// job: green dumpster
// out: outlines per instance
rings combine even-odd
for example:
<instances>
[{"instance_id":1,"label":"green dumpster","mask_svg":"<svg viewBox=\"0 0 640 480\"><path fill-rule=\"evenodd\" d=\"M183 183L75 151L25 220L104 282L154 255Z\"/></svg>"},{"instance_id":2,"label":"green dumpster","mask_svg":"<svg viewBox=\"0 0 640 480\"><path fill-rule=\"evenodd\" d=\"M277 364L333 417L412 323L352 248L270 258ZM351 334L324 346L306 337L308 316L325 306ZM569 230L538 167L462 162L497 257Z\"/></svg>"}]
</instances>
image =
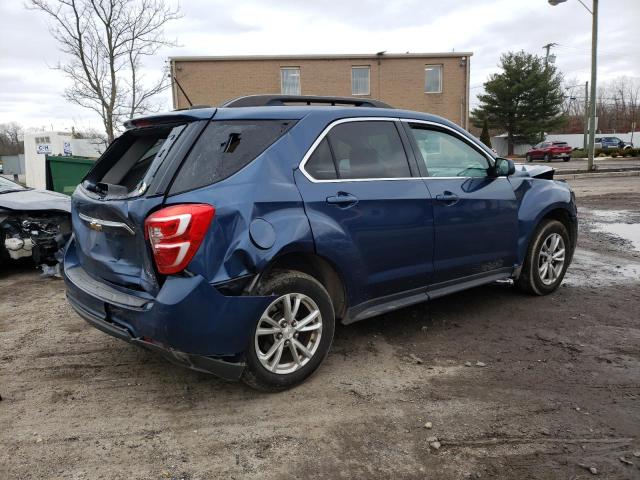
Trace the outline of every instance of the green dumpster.
<instances>
[{"instance_id":1,"label":"green dumpster","mask_svg":"<svg viewBox=\"0 0 640 480\"><path fill-rule=\"evenodd\" d=\"M93 166L97 159L93 158L74 156L52 156L46 155L47 188L51 190L69 195L71 195L77 186Z\"/></svg>"}]
</instances>

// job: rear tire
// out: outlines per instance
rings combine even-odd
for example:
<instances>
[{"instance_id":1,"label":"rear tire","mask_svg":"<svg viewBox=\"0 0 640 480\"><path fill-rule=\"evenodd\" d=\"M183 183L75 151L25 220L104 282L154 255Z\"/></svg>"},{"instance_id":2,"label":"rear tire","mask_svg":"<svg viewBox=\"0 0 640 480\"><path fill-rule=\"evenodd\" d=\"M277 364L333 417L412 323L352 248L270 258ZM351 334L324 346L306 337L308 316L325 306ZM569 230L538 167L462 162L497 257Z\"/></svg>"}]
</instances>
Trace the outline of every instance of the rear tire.
<instances>
[{"instance_id":1,"label":"rear tire","mask_svg":"<svg viewBox=\"0 0 640 480\"><path fill-rule=\"evenodd\" d=\"M527 154L526 153L525 159L527 163L529 163L533 160L532 159L531 155Z\"/></svg>"},{"instance_id":2,"label":"rear tire","mask_svg":"<svg viewBox=\"0 0 640 480\"><path fill-rule=\"evenodd\" d=\"M294 270L276 270L258 285L258 295L273 295L277 297L266 309L254 327L247 352L247 365L241 379L252 388L270 392L282 391L301 383L315 372L329 352L335 328L334 310L330 296L322 284L309 275ZM303 323L312 316L313 320ZM287 314L287 301L290 309Z\"/></svg>"},{"instance_id":3,"label":"rear tire","mask_svg":"<svg viewBox=\"0 0 640 480\"><path fill-rule=\"evenodd\" d=\"M544 161L549 162L551 161L551 158L549 154L545 154L544 157Z\"/></svg>"},{"instance_id":4,"label":"rear tire","mask_svg":"<svg viewBox=\"0 0 640 480\"><path fill-rule=\"evenodd\" d=\"M530 242L527 253L520 275L515 281L515 285L523 292L540 296L549 294L556 290L561 283L563 279L571 257L571 246L570 239L567 229L561 222L551 219L541 221ZM560 265L559 259L563 260Z\"/></svg>"}]
</instances>

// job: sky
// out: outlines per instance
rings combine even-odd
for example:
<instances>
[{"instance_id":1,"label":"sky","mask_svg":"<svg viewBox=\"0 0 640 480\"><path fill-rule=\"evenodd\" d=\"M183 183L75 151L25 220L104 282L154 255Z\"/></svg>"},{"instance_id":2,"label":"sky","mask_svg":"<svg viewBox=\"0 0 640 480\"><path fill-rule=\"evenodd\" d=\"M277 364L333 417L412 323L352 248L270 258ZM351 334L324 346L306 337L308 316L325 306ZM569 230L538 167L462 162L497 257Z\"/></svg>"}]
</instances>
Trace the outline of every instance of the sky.
<instances>
[{"instance_id":1,"label":"sky","mask_svg":"<svg viewBox=\"0 0 640 480\"><path fill-rule=\"evenodd\" d=\"M183 17L167 25L166 36L177 41L179 46L162 49L145 63L145 75L149 78L160 76L167 57L186 55L224 55L373 53L385 50L389 53L471 51L471 107L488 76L498 71L500 53L520 50L543 55L542 45L555 42L556 65L568 79L582 83L590 77L591 16L577 0L569 0L553 8L546 0L248 0L166 0L171 4L180 6ZM101 129L101 122L95 113L65 101L63 92L69 81L53 67L66 60L49 33L46 15L25 8L22 0L0 0L0 123L16 121L28 128L63 130L90 128ZM640 77L640 0L600 0L598 81L603 82L621 76ZM166 110L171 108L169 91L157 97L157 102Z\"/></svg>"}]
</instances>

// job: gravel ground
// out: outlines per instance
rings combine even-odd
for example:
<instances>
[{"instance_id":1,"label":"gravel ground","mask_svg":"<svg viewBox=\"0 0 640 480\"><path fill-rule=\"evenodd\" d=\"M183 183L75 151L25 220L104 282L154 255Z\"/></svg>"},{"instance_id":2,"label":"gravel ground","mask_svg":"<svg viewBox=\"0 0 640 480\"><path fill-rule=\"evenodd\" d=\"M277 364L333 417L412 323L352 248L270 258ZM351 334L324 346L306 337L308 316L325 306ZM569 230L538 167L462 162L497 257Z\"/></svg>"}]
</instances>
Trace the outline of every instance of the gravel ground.
<instances>
[{"instance_id":1,"label":"gravel ground","mask_svg":"<svg viewBox=\"0 0 640 480\"><path fill-rule=\"evenodd\" d=\"M579 199L581 218L579 250L562 287L545 299L521 295L504 283L476 289L338 329L332 351L318 373L301 387L279 394L259 394L238 383L228 383L172 365L153 354L111 338L85 324L65 302L62 281L42 278L26 265L0 273L0 479L117 479L430 478L439 479L484 478L523 479L640 478L640 252L633 247L633 233L640 222L640 177L572 181ZM625 239L609 231L616 224L630 225L631 237Z\"/></svg>"}]
</instances>

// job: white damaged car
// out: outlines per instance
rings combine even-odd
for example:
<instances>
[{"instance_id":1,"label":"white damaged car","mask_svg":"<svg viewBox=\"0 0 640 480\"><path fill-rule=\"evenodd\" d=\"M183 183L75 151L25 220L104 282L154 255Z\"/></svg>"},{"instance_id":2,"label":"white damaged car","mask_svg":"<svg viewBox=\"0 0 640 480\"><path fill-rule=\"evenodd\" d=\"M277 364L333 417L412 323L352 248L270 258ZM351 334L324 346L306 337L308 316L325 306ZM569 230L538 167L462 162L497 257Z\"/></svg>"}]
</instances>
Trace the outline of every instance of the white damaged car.
<instances>
[{"instance_id":1,"label":"white damaged car","mask_svg":"<svg viewBox=\"0 0 640 480\"><path fill-rule=\"evenodd\" d=\"M28 257L38 266L42 265L44 273L51 273L51 269L56 267L60 260L62 252L71 232L70 205L70 198L66 195L51 191L27 188L4 177L0 177L0 265L5 264L10 261Z\"/></svg>"}]
</instances>

